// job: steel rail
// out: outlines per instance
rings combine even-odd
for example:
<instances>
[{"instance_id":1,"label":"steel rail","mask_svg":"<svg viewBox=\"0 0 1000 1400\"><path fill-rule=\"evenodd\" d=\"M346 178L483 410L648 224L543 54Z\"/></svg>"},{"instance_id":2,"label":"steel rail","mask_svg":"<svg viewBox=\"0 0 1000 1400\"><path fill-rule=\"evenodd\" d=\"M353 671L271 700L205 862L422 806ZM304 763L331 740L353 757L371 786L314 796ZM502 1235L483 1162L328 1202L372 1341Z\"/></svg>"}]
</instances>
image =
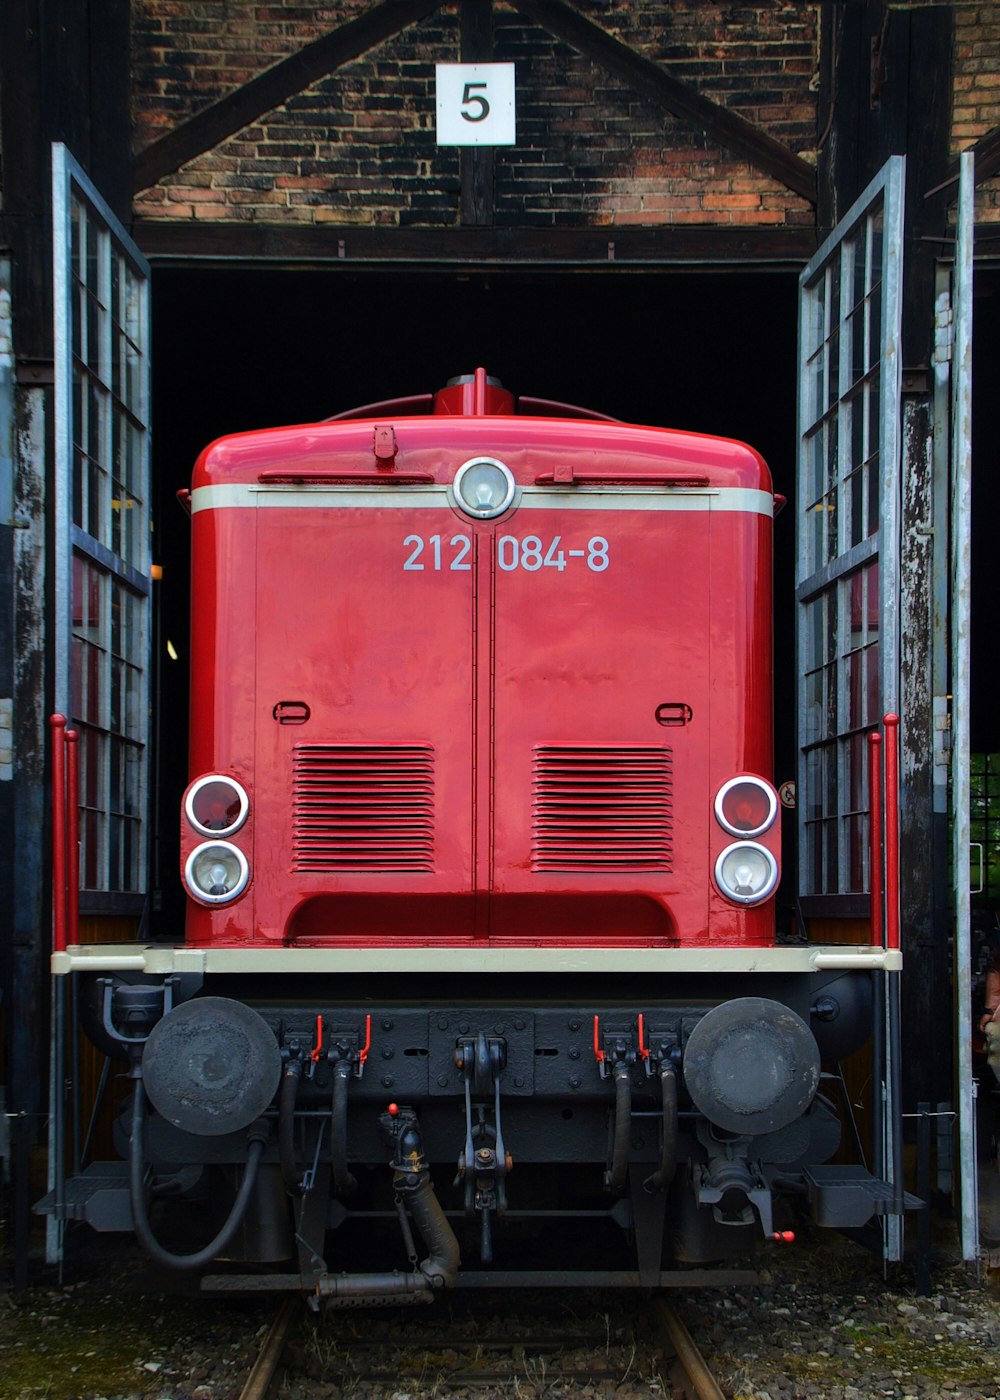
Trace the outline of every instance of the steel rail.
<instances>
[{"instance_id":1,"label":"steel rail","mask_svg":"<svg viewBox=\"0 0 1000 1400\"><path fill-rule=\"evenodd\" d=\"M686 1376L696 1400L725 1400L724 1393L716 1381L685 1325L671 1305L663 1300L657 1298L653 1303L653 1309L668 1337L677 1359Z\"/></svg>"},{"instance_id":2,"label":"steel rail","mask_svg":"<svg viewBox=\"0 0 1000 1400\"><path fill-rule=\"evenodd\" d=\"M285 1346L292 1324L299 1312L301 1304L299 1298L290 1298L285 1301L277 1311L265 1337L253 1366L240 1393L240 1400L266 1400L280 1365Z\"/></svg>"},{"instance_id":3,"label":"steel rail","mask_svg":"<svg viewBox=\"0 0 1000 1400\"><path fill-rule=\"evenodd\" d=\"M675 1373L670 1379L687 1400L726 1400L724 1395L684 1323L670 1304L660 1299L653 1299L652 1310L672 1354L671 1361ZM289 1334L301 1308L300 1298L288 1298L277 1310L238 1400L267 1400L281 1365ZM586 1345L586 1336L560 1333L541 1337L533 1336L520 1343L526 1350L555 1352ZM476 1386L509 1380L510 1372L495 1368L485 1371L465 1368L451 1372L447 1378L449 1383ZM460 1350L475 1346L477 1350L516 1349L519 1341L489 1339L484 1343L463 1336L448 1339L448 1345ZM390 1371L373 1368L355 1375L354 1381L398 1381L398 1367ZM603 1369L568 1372L575 1383L606 1381L610 1373ZM387 1337L369 1336L344 1341L349 1348L378 1349L386 1344ZM393 1346L399 1346L399 1338L393 1338Z\"/></svg>"}]
</instances>

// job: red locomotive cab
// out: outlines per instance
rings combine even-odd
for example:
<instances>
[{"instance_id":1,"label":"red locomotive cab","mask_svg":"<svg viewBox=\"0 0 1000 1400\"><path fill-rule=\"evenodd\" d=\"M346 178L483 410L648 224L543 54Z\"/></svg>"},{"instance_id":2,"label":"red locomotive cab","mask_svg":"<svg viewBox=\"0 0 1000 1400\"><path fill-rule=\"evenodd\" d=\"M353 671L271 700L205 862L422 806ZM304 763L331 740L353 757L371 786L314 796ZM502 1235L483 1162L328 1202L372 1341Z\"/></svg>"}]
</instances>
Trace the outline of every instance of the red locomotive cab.
<instances>
[{"instance_id":1,"label":"red locomotive cab","mask_svg":"<svg viewBox=\"0 0 1000 1400\"><path fill-rule=\"evenodd\" d=\"M189 783L181 805L181 874L188 896L187 944L93 949L57 945L55 961L87 969L80 1011L96 1045L128 1057L134 1092L118 1126L130 1170L77 1177L98 1228L129 1229L158 1265L192 1273L224 1260L224 1287L289 1289L345 1305L428 1300L442 1288L565 1282L652 1287L707 1281L697 1266L745 1257L756 1235L783 1240L790 1196L822 1225L859 1228L903 1194L858 1165L834 1165L841 1123L821 1089L822 1064L845 1060L871 1037L878 972L899 970L899 946L775 946L781 808L772 781L770 578L774 500L766 463L740 441L628 424L540 399L516 399L481 370L430 395L376 404L324 423L223 437L200 455L192 485L192 703ZM157 1225L192 1206L206 1192L213 1239L192 1253L174 1254ZM55 868L67 853L66 825L56 822Z\"/></svg>"},{"instance_id":2,"label":"red locomotive cab","mask_svg":"<svg viewBox=\"0 0 1000 1400\"><path fill-rule=\"evenodd\" d=\"M324 423L224 437L198 459L191 495L193 543L191 778L181 806L181 875L188 894L187 945L98 952L121 976L90 978L82 1005L95 1042L127 1053L136 1087L120 1136L129 1143L129 1176L99 1177L101 1196L117 1189L114 1217L164 1267L196 1271L212 1258L254 1261L241 1286L293 1288L353 1305L503 1279L522 1284L525 1253L539 1279L651 1286L702 1279L685 1268L745 1256L755 1235L787 1237L774 1197L793 1193L824 1226L861 1227L894 1193L862 1167L832 1167L841 1125L820 1089L821 1063L843 1060L871 1035L874 970L899 968L898 940L873 948L775 947L774 903L780 874L780 804L771 780L771 481L762 458L736 441L618 422L563 405L515 398L481 371L430 395L375 405ZM188 1180L206 1181L217 1235L194 1254L175 1255L150 1222L145 1186L152 1175L157 1207L188 1210ZM411 1221L429 1253L418 1263ZM409 1273L376 1261L412 1258Z\"/></svg>"},{"instance_id":3,"label":"red locomotive cab","mask_svg":"<svg viewBox=\"0 0 1000 1400\"><path fill-rule=\"evenodd\" d=\"M194 546L192 785L184 799L182 871L191 900L187 938L197 944L327 946L721 946L772 942L780 844L779 806L771 783L771 487L766 465L749 447L726 440L628 425L513 396L479 372L425 399L382 405L324 424L223 438L199 459L192 495Z\"/></svg>"}]
</instances>

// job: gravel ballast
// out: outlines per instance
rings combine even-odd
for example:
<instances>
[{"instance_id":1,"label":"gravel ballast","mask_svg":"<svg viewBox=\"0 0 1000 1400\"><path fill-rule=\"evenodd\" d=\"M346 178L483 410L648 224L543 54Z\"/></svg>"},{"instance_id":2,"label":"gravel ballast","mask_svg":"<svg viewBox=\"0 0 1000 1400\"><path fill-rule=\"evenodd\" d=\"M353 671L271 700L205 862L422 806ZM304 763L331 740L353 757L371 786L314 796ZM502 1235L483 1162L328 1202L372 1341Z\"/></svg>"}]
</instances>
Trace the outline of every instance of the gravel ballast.
<instances>
[{"instance_id":1,"label":"gravel ballast","mask_svg":"<svg viewBox=\"0 0 1000 1400\"><path fill-rule=\"evenodd\" d=\"M977 1276L964 1266L934 1262L930 1296L916 1296L912 1267L900 1265L884 1282L880 1260L830 1233L806 1231L794 1244L761 1251L759 1284L670 1296L728 1395L746 1400L1000 1400L1000 1271ZM328 1314L299 1336L294 1353L302 1365L279 1392L289 1400L437 1400L566 1397L664 1400L671 1393L640 1294L519 1293L496 1295L461 1294L429 1309ZM0 1400L236 1400L274 1308L272 1301L201 1298L164 1294L137 1261L76 1265L63 1288L37 1283L21 1294L0 1290ZM551 1328L578 1329L593 1340L546 1362L525 1355L524 1338ZM457 1350L433 1340L440 1325L443 1335L510 1340L510 1355L487 1345L473 1364L467 1343ZM389 1341L378 1354L351 1345L369 1326ZM470 1364L489 1368L471 1380Z\"/></svg>"}]
</instances>

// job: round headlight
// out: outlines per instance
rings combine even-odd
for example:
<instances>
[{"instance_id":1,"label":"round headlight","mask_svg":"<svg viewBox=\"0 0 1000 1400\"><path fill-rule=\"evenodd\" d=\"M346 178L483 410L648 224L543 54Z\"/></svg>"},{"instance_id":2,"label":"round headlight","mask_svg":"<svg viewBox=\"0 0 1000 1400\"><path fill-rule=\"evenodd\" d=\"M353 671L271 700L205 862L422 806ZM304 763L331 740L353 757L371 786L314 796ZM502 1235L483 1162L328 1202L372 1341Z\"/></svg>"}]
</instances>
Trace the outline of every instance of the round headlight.
<instances>
[{"instance_id":1,"label":"round headlight","mask_svg":"<svg viewBox=\"0 0 1000 1400\"><path fill-rule=\"evenodd\" d=\"M459 468L454 481L454 494L457 505L468 514L479 519L489 519L501 515L512 503L515 493L515 485L512 473L501 461L486 457L477 457L466 462Z\"/></svg>"},{"instance_id":2,"label":"round headlight","mask_svg":"<svg viewBox=\"0 0 1000 1400\"><path fill-rule=\"evenodd\" d=\"M230 836L241 827L245 821L249 810L249 799L243 787L233 779L219 775L210 775L198 779L191 787L185 799L185 813L192 826L204 836Z\"/></svg>"},{"instance_id":3,"label":"round headlight","mask_svg":"<svg viewBox=\"0 0 1000 1400\"><path fill-rule=\"evenodd\" d=\"M715 802L715 814L721 826L732 835L740 837L754 837L764 832L773 824L777 811L777 797L769 785L756 777L740 776L730 780L719 790Z\"/></svg>"},{"instance_id":4,"label":"round headlight","mask_svg":"<svg viewBox=\"0 0 1000 1400\"><path fill-rule=\"evenodd\" d=\"M190 855L185 865L185 881L189 890L198 899L209 904L221 904L232 900L242 893L249 881L249 866L245 855L235 846L227 842L203 842Z\"/></svg>"},{"instance_id":5,"label":"round headlight","mask_svg":"<svg viewBox=\"0 0 1000 1400\"><path fill-rule=\"evenodd\" d=\"M778 880L778 866L775 857L766 847L754 842L741 842L730 845L720 854L715 867L715 878L719 889L726 897L736 903L750 905L761 902L773 892Z\"/></svg>"}]
</instances>

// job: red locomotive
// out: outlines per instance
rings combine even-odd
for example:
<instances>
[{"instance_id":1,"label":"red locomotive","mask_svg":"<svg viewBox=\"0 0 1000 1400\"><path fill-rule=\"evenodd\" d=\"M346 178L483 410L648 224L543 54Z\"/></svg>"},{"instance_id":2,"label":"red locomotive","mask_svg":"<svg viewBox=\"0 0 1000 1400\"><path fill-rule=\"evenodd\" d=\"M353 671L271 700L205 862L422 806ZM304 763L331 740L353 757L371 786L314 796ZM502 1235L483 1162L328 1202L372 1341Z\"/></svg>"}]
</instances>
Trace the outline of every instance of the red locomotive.
<instances>
[{"instance_id":1,"label":"red locomotive","mask_svg":"<svg viewBox=\"0 0 1000 1400\"><path fill-rule=\"evenodd\" d=\"M780 1229L775 1198L789 1190L807 1199L821 1224L857 1225L885 1204L862 1170L831 1167L841 1126L821 1087L821 1067L858 1048L870 1034L872 951L777 945L773 904L780 873L780 807L771 779L771 476L757 452L732 440L623 424L581 409L513 396L479 370L430 396L374 405L325 423L224 437L201 454L190 493L193 533L191 776L181 811L181 873L190 903L183 946L57 953L56 967L89 978L94 1038L131 1059L135 1091L121 1137L129 1136L130 1182L111 1189L104 1225L133 1226L153 1257L176 1267L215 1267L254 1287L301 1288L324 1298L430 1297L440 1285L586 1281L653 1285L693 1276L689 1266L734 1259ZM195 1198L218 1218L213 1240L191 1252L169 1241Z\"/></svg>"}]
</instances>

